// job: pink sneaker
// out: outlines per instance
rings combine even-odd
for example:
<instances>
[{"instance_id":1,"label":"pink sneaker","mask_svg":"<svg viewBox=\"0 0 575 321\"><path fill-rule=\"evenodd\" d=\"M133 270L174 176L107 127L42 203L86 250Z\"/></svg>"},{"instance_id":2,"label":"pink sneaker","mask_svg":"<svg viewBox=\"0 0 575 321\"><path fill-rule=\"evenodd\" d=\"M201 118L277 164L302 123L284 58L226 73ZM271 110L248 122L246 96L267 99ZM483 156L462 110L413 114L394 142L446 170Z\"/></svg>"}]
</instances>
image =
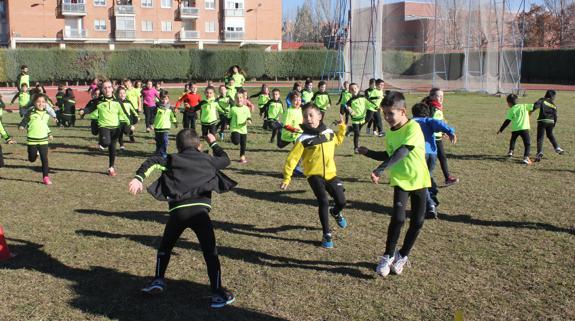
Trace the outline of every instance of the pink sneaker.
<instances>
[{"instance_id":1,"label":"pink sneaker","mask_svg":"<svg viewBox=\"0 0 575 321\"><path fill-rule=\"evenodd\" d=\"M445 185L448 186L450 186L458 183L459 181L459 179L453 176L449 176L445 181Z\"/></svg>"},{"instance_id":2,"label":"pink sneaker","mask_svg":"<svg viewBox=\"0 0 575 321\"><path fill-rule=\"evenodd\" d=\"M108 170L108 174L110 177L114 177L117 176L117 173L115 169L113 168L115 167L110 167Z\"/></svg>"},{"instance_id":3,"label":"pink sneaker","mask_svg":"<svg viewBox=\"0 0 575 321\"><path fill-rule=\"evenodd\" d=\"M46 177L43 177L43 184L47 185L51 185L53 184L51 180L48 176L44 176Z\"/></svg>"}]
</instances>

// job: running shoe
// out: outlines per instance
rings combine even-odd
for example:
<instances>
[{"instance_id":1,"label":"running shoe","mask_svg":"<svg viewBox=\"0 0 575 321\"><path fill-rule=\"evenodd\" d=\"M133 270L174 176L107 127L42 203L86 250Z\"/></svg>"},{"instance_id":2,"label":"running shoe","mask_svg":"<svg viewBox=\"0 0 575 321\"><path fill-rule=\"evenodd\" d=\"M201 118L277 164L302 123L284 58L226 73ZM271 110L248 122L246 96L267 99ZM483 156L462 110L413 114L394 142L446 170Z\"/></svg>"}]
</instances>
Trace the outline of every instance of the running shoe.
<instances>
[{"instance_id":1,"label":"running shoe","mask_svg":"<svg viewBox=\"0 0 575 321\"><path fill-rule=\"evenodd\" d=\"M153 280L146 286L140 290L145 294L150 295L158 295L162 293L165 289L166 288L166 284L164 278L157 278Z\"/></svg>"},{"instance_id":2,"label":"running shoe","mask_svg":"<svg viewBox=\"0 0 575 321\"><path fill-rule=\"evenodd\" d=\"M234 294L230 291L225 289L226 288L221 288L221 289L212 294L210 307L215 308L221 308L234 302L235 298Z\"/></svg>"}]
</instances>

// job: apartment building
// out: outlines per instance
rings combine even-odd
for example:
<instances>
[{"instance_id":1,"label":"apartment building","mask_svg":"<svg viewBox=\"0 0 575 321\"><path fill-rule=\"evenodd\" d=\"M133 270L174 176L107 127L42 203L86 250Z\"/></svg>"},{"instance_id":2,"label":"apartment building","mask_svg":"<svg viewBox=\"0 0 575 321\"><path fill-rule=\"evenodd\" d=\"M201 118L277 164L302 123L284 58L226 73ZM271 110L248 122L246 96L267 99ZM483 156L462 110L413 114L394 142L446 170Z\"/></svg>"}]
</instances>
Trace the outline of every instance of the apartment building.
<instances>
[{"instance_id":1,"label":"apartment building","mask_svg":"<svg viewBox=\"0 0 575 321\"><path fill-rule=\"evenodd\" d=\"M0 0L0 41L9 48L32 47L55 47L66 48L73 47L106 48L110 49L155 46L184 48L229 47L238 47L248 44L254 44L281 49L282 31L282 9L281 0Z\"/></svg>"}]
</instances>

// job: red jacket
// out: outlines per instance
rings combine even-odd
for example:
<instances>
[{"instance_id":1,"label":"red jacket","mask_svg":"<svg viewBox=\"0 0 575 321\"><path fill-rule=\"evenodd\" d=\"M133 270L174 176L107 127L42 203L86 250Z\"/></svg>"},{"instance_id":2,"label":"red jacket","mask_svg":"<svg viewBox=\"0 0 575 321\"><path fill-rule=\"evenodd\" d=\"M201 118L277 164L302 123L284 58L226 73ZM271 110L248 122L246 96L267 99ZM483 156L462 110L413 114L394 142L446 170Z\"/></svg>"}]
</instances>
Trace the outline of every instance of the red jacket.
<instances>
[{"instance_id":1,"label":"red jacket","mask_svg":"<svg viewBox=\"0 0 575 321\"><path fill-rule=\"evenodd\" d=\"M175 106L177 107L178 109L183 102L189 106L185 106L186 110L190 110L190 109L195 111L194 109L199 103L202 99L201 95L195 93L188 92L181 96L177 102Z\"/></svg>"}]
</instances>

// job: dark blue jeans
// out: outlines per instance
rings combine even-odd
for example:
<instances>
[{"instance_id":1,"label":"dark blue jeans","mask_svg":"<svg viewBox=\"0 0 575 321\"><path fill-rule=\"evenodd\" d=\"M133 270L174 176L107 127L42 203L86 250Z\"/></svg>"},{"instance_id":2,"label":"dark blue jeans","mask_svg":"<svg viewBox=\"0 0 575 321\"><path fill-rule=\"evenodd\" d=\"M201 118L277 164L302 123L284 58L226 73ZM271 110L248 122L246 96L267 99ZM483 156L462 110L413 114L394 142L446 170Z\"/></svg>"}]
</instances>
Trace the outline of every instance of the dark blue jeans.
<instances>
[{"instance_id":1,"label":"dark blue jeans","mask_svg":"<svg viewBox=\"0 0 575 321\"><path fill-rule=\"evenodd\" d=\"M437 154L432 154L426 153L425 158L426 156L426 161L431 179L431 184L433 185L429 188L427 190L426 204L428 208L432 205L436 207L439 203L437 198L438 190L437 186L433 177L433 172L437 158Z\"/></svg>"},{"instance_id":2,"label":"dark blue jeans","mask_svg":"<svg viewBox=\"0 0 575 321\"><path fill-rule=\"evenodd\" d=\"M169 132L156 132L155 135L156 149L155 153L165 158L167 158L167 150L169 139Z\"/></svg>"}]
</instances>

